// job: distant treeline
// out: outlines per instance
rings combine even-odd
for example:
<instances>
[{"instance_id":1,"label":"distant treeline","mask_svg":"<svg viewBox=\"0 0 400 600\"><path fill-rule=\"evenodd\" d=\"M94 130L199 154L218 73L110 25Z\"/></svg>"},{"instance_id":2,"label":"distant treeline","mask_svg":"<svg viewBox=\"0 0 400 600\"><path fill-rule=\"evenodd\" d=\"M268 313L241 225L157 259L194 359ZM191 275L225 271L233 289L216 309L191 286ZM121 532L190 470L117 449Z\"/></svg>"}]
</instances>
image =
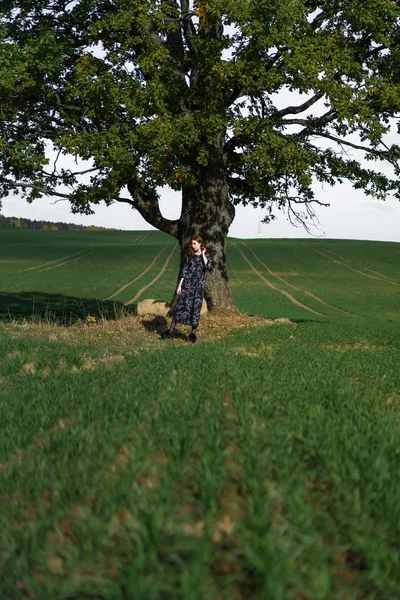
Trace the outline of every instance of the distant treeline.
<instances>
[{"instance_id":1,"label":"distant treeline","mask_svg":"<svg viewBox=\"0 0 400 600\"><path fill-rule=\"evenodd\" d=\"M40 230L59 231L101 231L110 230L109 228L103 227L78 225L69 223L57 222L56 223L40 220L31 220L27 218L6 217L0 214L0 228L16 228Z\"/></svg>"}]
</instances>

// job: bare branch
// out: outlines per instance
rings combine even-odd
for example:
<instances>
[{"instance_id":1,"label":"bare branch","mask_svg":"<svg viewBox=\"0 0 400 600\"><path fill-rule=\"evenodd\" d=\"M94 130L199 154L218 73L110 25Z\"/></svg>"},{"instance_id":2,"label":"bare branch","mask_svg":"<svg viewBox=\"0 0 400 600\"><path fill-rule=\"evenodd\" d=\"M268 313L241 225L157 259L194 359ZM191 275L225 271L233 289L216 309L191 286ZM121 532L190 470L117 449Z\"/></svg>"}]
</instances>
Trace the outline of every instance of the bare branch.
<instances>
[{"instance_id":1,"label":"bare branch","mask_svg":"<svg viewBox=\"0 0 400 600\"><path fill-rule=\"evenodd\" d=\"M359 150L381 157L385 154L385 152L377 150L358 144L345 140L333 135L326 132L310 131L309 130L308 135L314 135L318 137L323 137L327 139L334 141L340 145L344 145ZM301 132L296 136L300 136Z\"/></svg>"},{"instance_id":2,"label":"bare branch","mask_svg":"<svg viewBox=\"0 0 400 600\"><path fill-rule=\"evenodd\" d=\"M49 196L55 196L66 199L70 199L70 195L55 191L55 190L34 184L21 183L12 181L7 179L2 179L7 183L13 187L18 188L28 189L32 189Z\"/></svg>"},{"instance_id":3,"label":"bare branch","mask_svg":"<svg viewBox=\"0 0 400 600\"><path fill-rule=\"evenodd\" d=\"M280 118L290 114L298 114L305 111L317 102L324 96L324 92L319 92L311 98L302 104L298 106L291 106L276 112L274 116Z\"/></svg>"},{"instance_id":4,"label":"bare branch","mask_svg":"<svg viewBox=\"0 0 400 600\"><path fill-rule=\"evenodd\" d=\"M70 170L70 175L74 175L72 176L79 175L84 175L88 173L94 172L95 171L99 171L100 169L96 167L92 168L91 168L81 171L71 172Z\"/></svg>"},{"instance_id":5,"label":"bare branch","mask_svg":"<svg viewBox=\"0 0 400 600\"><path fill-rule=\"evenodd\" d=\"M302 119L298 118L296 119L283 119L282 122L285 125L301 125L305 127L305 128L310 125L310 121L307 119Z\"/></svg>"},{"instance_id":6,"label":"bare branch","mask_svg":"<svg viewBox=\"0 0 400 600\"><path fill-rule=\"evenodd\" d=\"M114 197L113 199L118 202L130 204L133 207L131 208L136 208L135 205L134 201L132 199L121 197Z\"/></svg>"},{"instance_id":7,"label":"bare branch","mask_svg":"<svg viewBox=\"0 0 400 600\"><path fill-rule=\"evenodd\" d=\"M57 163L62 152L62 151L60 148L57 153L56 157L53 164L53 173L55 173L57 168Z\"/></svg>"}]
</instances>

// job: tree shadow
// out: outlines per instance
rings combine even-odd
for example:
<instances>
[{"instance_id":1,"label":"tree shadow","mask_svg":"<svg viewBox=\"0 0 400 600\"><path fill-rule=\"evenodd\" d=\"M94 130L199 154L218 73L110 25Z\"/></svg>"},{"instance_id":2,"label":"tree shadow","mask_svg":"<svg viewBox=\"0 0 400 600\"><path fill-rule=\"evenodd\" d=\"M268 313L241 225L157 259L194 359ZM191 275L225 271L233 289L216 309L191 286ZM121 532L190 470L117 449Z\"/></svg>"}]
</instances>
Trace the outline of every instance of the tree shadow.
<instances>
[{"instance_id":1,"label":"tree shadow","mask_svg":"<svg viewBox=\"0 0 400 600\"><path fill-rule=\"evenodd\" d=\"M0 292L0 320L11 321L22 319L35 320L45 320L65 325L70 325L89 316L99 319L116 319L124 315L135 313L136 306L125 307L122 303L115 301L105 301L98 299L91 299L67 296L60 294L52 294L28 291L18 293Z\"/></svg>"},{"instance_id":2,"label":"tree shadow","mask_svg":"<svg viewBox=\"0 0 400 600\"><path fill-rule=\"evenodd\" d=\"M329 320L316 319L298 318L292 318L288 317L292 323L298 324L299 323L329 323Z\"/></svg>"}]
</instances>

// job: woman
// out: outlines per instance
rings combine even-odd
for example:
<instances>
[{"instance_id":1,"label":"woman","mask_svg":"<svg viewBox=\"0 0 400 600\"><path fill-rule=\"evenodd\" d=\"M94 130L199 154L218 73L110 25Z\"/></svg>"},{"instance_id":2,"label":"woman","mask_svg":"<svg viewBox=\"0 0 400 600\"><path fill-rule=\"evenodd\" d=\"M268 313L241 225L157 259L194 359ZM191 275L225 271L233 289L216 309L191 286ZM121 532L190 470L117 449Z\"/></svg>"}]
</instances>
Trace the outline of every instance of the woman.
<instances>
[{"instance_id":1,"label":"woman","mask_svg":"<svg viewBox=\"0 0 400 600\"><path fill-rule=\"evenodd\" d=\"M179 298L172 319L170 329L165 332L162 337L165 339L170 339L174 337L174 331L177 323L192 326L192 330L187 339L191 343L196 343L196 331L199 324L200 314L204 293L204 272L212 268L212 258L208 256L201 236L197 235L191 239L188 256L183 267L182 275L177 288L177 294Z\"/></svg>"}]
</instances>

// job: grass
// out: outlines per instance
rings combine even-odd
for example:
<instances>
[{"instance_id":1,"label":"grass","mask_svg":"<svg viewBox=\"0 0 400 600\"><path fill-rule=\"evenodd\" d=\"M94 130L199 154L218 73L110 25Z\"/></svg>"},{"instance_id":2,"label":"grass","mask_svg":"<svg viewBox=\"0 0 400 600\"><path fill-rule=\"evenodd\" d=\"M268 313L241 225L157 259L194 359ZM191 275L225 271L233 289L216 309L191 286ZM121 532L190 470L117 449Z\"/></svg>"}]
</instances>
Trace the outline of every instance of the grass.
<instances>
[{"instance_id":1,"label":"grass","mask_svg":"<svg viewBox=\"0 0 400 600\"><path fill-rule=\"evenodd\" d=\"M396 263L392 261L392 245L363 244L364 254L356 243L316 241L234 241L229 247L232 288L241 310L261 316L232 319L212 316L202 322L196 346L178 340L162 342L157 333L163 322L142 321L129 314L114 320L83 320L66 327L39 319L36 323L20 318L0 323L0 491L0 597L51 599L223 599L399 599L400 482L399 461L400 392L398 290L383 277L397 281ZM358 274L314 251L332 251L357 265ZM147 292L167 291L172 268ZM262 316L289 316L293 323L269 323ZM324 312L321 317L292 302L283 290L307 307ZM242 255L275 287L270 287L251 268ZM364 276L372 270L380 273L379 280ZM76 297L87 301L77 281ZM53 270L62 285L62 268Z\"/></svg>"}]
</instances>

